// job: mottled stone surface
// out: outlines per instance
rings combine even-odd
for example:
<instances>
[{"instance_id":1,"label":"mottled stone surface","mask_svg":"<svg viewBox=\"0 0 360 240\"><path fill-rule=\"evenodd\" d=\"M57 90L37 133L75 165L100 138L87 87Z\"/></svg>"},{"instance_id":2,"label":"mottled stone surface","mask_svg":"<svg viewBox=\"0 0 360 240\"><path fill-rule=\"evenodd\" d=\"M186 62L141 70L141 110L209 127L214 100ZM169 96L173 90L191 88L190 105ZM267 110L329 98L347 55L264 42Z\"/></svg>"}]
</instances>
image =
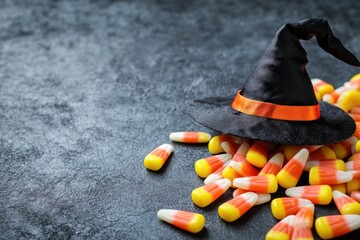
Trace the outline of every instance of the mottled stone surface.
<instances>
[{"instance_id":1,"label":"mottled stone surface","mask_svg":"<svg viewBox=\"0 0 360 240\"><path fill-rule=\"evenodd\" d=\"M194 99L212 96L233 95L242 85L262 51L282 24L316 16L327 17L334 32L350 50L360 57L360 1L321 1L302 3L283 1L195 1L189 0L175 1L30 1L0 1L0 239L191 239L193 235L173 228L157 219L155 214L159 208L181 209L203 213L207 220L206 229L195 237L206 239L261 239L277 221L272 218L269 204L256 207L240 220L230 224L220 221L216 208L231 196L230 191L206 209L200 209L191 204L190 191L203 183L193 171L194 160L208 155L206 144L197 146L174 144L174 153L162 171L155 173L147 171L143 166L143 157L155 147L168 141L168 133L180 130L208 130L192 121L186 112ZM322 78L338 86L359 71L337 60L320 49L313 40L303 44L308 51L310 63L308 70L311 76ZM325 207L316 207L316 216L337 213L333 204ZM360 235L358 230L352 238Z\"/></svg>"}]
</instances>

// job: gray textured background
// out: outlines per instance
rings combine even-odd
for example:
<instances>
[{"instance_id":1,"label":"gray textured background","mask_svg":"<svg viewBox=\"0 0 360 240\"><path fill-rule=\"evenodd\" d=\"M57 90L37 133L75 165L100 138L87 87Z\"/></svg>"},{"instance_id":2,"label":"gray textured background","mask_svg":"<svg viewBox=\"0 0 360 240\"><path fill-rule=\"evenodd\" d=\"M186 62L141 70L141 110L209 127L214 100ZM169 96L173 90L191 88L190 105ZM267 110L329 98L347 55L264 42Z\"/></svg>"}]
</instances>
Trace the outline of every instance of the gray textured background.
<instances>
[{"instance_id":1,"label":"gray textured background","mask_svg":"<svg viewBox=\"0 0 360 240\"><path fill-rule=\"evenodd\" d=\"M285 1L145 1L0 1L0 239L109 239L180 239L193 238L191 234L175 229L155 218L159 208L181 209L203 213L207 220L206 229L195 236L199 238L226 239L261 239L276 222L271 215L269 204L256 207L240 220L232 224L221 221L217 214L217 207L231 196L230 192L206 209L200 209L191 204L190 191L203 183L193 171L193 161L208 155L206 145L195 146L174 144L174 153L162 171L155 173L147 171L143 166L143 157L158 145L167 142L169 132L181 130L208 130L193 122L186 113L193 99L211 96L233 95L242 85L261 52L281 25L313 16L327 17L334 32L355 55L360 56L360 1L322 1L302 3L289 3ZM304 44L309 54L309 72L312 77L320 77L338 86L360 70L340 62L320 49L313 40ZM316 208L316 216L336 213L334 205ZM359 230L351 236L360 239Z\"/></svg>"}]
</instances>

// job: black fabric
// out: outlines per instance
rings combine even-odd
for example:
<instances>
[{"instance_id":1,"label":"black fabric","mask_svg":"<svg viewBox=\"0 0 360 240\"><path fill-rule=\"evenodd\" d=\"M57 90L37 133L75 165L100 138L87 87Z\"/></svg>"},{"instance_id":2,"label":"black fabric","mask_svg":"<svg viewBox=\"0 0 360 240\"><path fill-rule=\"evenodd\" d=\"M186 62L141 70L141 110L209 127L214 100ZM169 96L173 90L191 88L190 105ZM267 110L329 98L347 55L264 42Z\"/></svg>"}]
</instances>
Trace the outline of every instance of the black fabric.
<instances>
[{"instance_id":1,"label":"black fabric","mask_svg":"<svg viewBox=\"0 0 360 240\"><path fill-rule=\"evenodd\" d=\"M299 39L307 40L316 35L319 46L336 57L355 66L360 66L358 59L344 47L340 41L333 35L328 23L325 19L317 18L312 18L293 24L286 24L278 30L275 37L268 46L253 69L241 92L242 95L250 99L284 105L297 106L304 106L317 105L317 101L310 78L306 70L307 58L307 53L301 45ZM355 132L355 123L343 110L321 101L320 105L321 117L314 121L289 121L277 120L244 114L236 111L229 107L234 97L230 98L212 98L198 101L197 108L191 114L194 120L214 130L239 136L281 144L304 145L313 145L335 143L350 137Z\"/></svg>"},{"instance_id":2,"label":"black fabric","mask_svg":"<svg viewBox=\"0 0 360 240\"><path fill-rule=\"evenodd\" d=\"M311 18L294 24L286 24L278 30L275 37L268 46L254 68L243 88L241 94L246 97L251 99L285 105L315 105L317 102L310 79L306 69L308 61L306 52L300 43L299 39L308 40L316 36L318 43L323 49L339 59L354 66L360 66L358 59L345 48L340 41L333 35L328 23L325 19L319 18Z\"/></svg>"},{"instance_id":3,"label":"black fabric","mask_svg":"<svg viewBox=\"0 0 360 240\"><path fill-rule=\"evenodd\" d=\"M197 101L190 115L196 121L209 128L219 132L231 134L256 140L261 140L280 144L303 145L318 145L338 142L351 136L355 130L355 122L341 109L324 102L320 102L321 118L315 121L308 122L302 121L284 121L247 115L233 110L230 106L233 98L210 98Z\"/></svg>"}]
</instances>

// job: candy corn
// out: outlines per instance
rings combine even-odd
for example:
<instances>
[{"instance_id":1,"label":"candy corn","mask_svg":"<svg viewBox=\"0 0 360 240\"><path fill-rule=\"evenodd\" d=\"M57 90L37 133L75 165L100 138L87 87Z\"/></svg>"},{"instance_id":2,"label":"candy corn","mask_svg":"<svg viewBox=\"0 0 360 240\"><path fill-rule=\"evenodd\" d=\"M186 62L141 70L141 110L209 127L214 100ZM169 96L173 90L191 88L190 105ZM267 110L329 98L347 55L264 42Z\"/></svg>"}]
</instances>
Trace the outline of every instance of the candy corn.
<instances>
[{"instance_id":1,"label":"candy corn","mask_svg":"<svg viewBox=\"0 0 360 240\"><path fill-rule=\"evenodd\" d=\"M306 162L309 155L309 151L306 149L301 149L279 172L276 176L276 178L279 184L280 185L285 188L295 187L297 183L304 168Z\"/></svg>"},{"instance_id":2,"label":"candy corn","mask_svg":"<svg viewBox=\"0 0 360 240\"><path fill-rule=\"evenodd\" d=\"M329 239L341 236L360 228L360 215L350 214L346 214L348 215L337 215L325 216L317 218L315 222L315 227L318 234L322 239Z\"/></svg>"},{"instance_id":3,"label":"candy corn","mask_svg":"<svg viewBox=\"0 0 360 240\"><path fill-rule=\"evenodd\" d=\"M360 191L352 191L351 195L351 199L352 198L358 202L360 202Z\"/></svg>"},{"instance_id":4,"label":"candy corn","mask_svg":"<svg viewBox=\"0 0 360 240\"><path fill-rule=\"evenodd\" d=\"M360 106L360 93L356 90L348 90L348 91L341 94L336 104L336 105L342 109L346 112L347 112L352 108L356 106Z\"/></svg>"},{"instance_id":5,"label":"candy corn","mask_svg":"<svg viewBox=\"0 0 360 240\"><path fill-rule=\"evenodd\" d=\"M276 177L276 175L281 169L283 165L284 160L284 156L282 153L278 153L269 159L269 160L266 164L262 169L259 174L259 175L274 174Z\"/></svg>"},{"instance_id":6,"label":"candy corn","mask_svg":"<svg viewBox=\"0 0 360 240\"><path fill-rule=\"evenodd\" d=\"M256 169L251 165L244 159L239 156L237 157L234 156L234 157L233 161L230 162L230 166L235 170L242 176L255 176L259 174L258 170Z\"/></svg>"},{"instance_id":7,"label":"candy corn","mask_svg":"<svg viewBox=\"0 0 360 240\"><path fill-rule=\"evenodd\" d=\"M205 224L205 218L203 215L196 213L183 211L179 210L166 209L162 209L157 212L157 217L162 220L166 222L183 230L188 231L192 233L196 233L200 232L203 228Z\"/></svg>"},{"instance_id":8,"label":"candy corn","mask_svg":"<svg viewBox=\"0 0 360 240\"><path fill-rule=\"evenodd\" d=\"M207 184L223 178L222 175L223 170L228 166L229 166L231 161L228 161L220 167L211 174L205 178L204 183Z\"/></svg>"},{"instance_id":9,"label":"candy corn","mask_svg":"<svg viewBox=\"0 0 360 240\"><path fill-rule=\"evenodd\" d=\"M169 144L162 144L147 155L144 159L144 165L147 169L155 171L159 170L164 164L167 160L169 156L172 152L173 151L173 147Z\"/></svg>"},{"instance_id":10,"label":"candy corn","mask_svg":"<svg viewBox=\"0 0 360 240\"><path fill-rule=\"evenodd\" d=\"M330 148L326 146L323 146L321 147L313 152L312 151L309 155L309 161L314 160L331 160L336 159L336 155L334 151Z\"/></svg>"},{"instance_id":11,"label":"candy corn","mask_svg":"<svg viewBox=\"0 0 360 240\"><path fill-rule=\"evenodd\" d=\"M252 192L248 192L240 195L226 202L219 206L218 211L220 217L224 220L228 222L232 222L236 220L242 216L244 214L256 203L258 199L258 195Z\"/></svg>"},{"instance_id":12,"label":"candy corn","mask_svg":"<svg viewBox=\"0 0 360 240\"><path fill-rule=\"evenodd\" d=\"M233 185L241 189L257 192L264 193L273 193L277 191L278 185L275 176L271 174L267 175L257 176L247 177L237 178L233 180Z\"/></svg>"},{"instance_id":13,"label":"candy corn","mask_svg":"<svg viewBox=\"0 0 360 240\"><path fill-rule=\"evenodd\" d=\"M341 192L345 194L346 192L346 183L340 183L342 184L331 185L332 190L334 191L336 190Z\"/></svg>"},{"instance_id":14,"label":"candy corn","mask_svg":"<svg viewBox=\"0 0 360 240\"><path fill-rule=\"evenodd\" d=\"M262 167L266 164L267 160L268 152L268 147L267 143L260 141L254 141L253 145L252 145L247 153L246 158L247 161L254 166L257 167L261 168Z\"/></svg>"},{"instance_id":15,"label":"candy corn","mask_svg":"<svg viewBox=\"0 0 360 240\"><path fill-rule=\"evenodd\" d=\"M314 78L315 79L311 79L311 80L313 87L315 93L318 93L318 95L317 99L320 100L324 94L329 94L333 92L334 91L334 87L330 84L320 79Z\"/></svg>"},{"instance_id":16,"label":"candy corn","mask_svg":"<svg viewBox=\"0 0 360 240\"><path fill-rule=\"evenodd\" d=\"M351 152L352 154L356 154L356 153L360 152L360 141L359 139L356 143L351 146ZM360 128L360 123L356 123L356 128L355 132L356 132L358 131L358 133L359 131L358 136L357 135L356 137L354 132L354 136L357 138L359 138L360 134L359 134L360 132L359 133Z\"/></svg>"},{"instance_id":17,"label":"candy corn","mask_svg":"<svg viewBox=\"0 0 360 240\"><path fill-rule=\"evenodd\" d=\"M254 205L260 205L265 203L271 200L271 195L267 193L255 193L258 195L258 199ZM234 198L244 193L249 192L246 190L241 189L237 189L233 192L233 196Z\"/></svg>"},{"instance_id":18,"label":"candy corn","mask_svg":"<svg viewBox=\"0 0 360 240\"><path fill-rule=\"evenodd\" d=\"M221 143L221 147L223 148L226 153L233 155L235 155L240 146L240 144L235 143L226 141Z\"/></svg>"},{"instance_id":19,"label":"candy corn","mask_svg":"<svg viewBox=\"0 0 360 240\"><path fill-rule=\"evenodd\" d=\"M293 233L294 227L294 225L295 215L291 215L286 217L276 224L266 235L265 239L268 240L290 240Z\"/></svg>"},{"instance_id":20,"label":"candy corn","mask_svg":"<svg viewBox=\"0 0 360 240\"><path fill-rule=\"evenodd\" d=\"M285 191L285 195L296 198L302 198L310 200L313 204L326 205L330 203L332 199L332 190L330 186L328 185L315 185L311 186L303 186L290 188Z\"/></svg>"},{"instance_id":21,"label":"candy corn","mask_svg":"<svg viewBox=\"0 0 360 240\"><path fill-rule=\"evenodd\" d=\"M322 98L322 100L331 104L335 104L338 100L341 94L345 93L346 92L350 90L347 87L343 86L333 90L335 91L329 94L324 94Z\"/></svg>"},{"instance_id":22,"label":"candy corn","mask_svg":"<svg viewBox=\"0 0 360 240\"><path fill-rule=\"evenodd\" d=\"M291 240L313 240L314 238L311 231L311 228L305 225L299 225L295 224L294 230L292 235ZM296 223L296 220L295 221Z\"/></svg>"},{"instance_id":23,"label":"candy corn","mask_svg":"<svg viewBox=\"0 0 360 240\"><path fill-rule=\"evenodd\" d=\"M353 177L352 173L324 167L315 166L310 169L309 174L309 181L310 185L319 185L324 184L331 185L343 183L351 181Z\"/></svg>"},{"instance_id":24,"label":"candy corn","mask_svg":"<svg viewBox=\"0 0 360 240\"><path fill-rule=\"evenodd\" d=\"M205 158L200 159L195 162L195 170L198 176L205 178L212 173L226 162L232 158L232 155L228 154L222 154L220 155L216 155Z\"/></svg>"},{"instance_id":25,"label":"candy corn","mask_svg":"<svg viewBox=\"0 0 360 240\"><path fill-rule=\"evenodd\" d=\"M311 201L306 199L296 198L286 197L282 197L284 198L277 198L271 201L271 210L274 217L275 218L279 220L283 219L287 216L296 214L298 212L304 207L308 205L313 205Z\"/></svg>"},{"instance_id":26,"label":"candy corn","mask_svg":"<svg viewBox=\"0 0 360 240\"><path fill-rule=\"evenodd\" d=\"M246 142L245 142L241 144L234 156L235 158L239 156L243 158L245 158L247 153L250 148L250 145Z\"/></svg>"},{"instance_id":27,"label":"candy corn","mask_svg":"<svg viewBox=\"0 0 360 240\"><path fill-rule=\"evenodd\" d=\"M312 204L304 206L301 210L297 212L295 221L296 223L300 223L304 224L309 227L312 228L314 219L314 206L315 205Z\"/></svg>"},{"instance_id":28,"label":"candy corn","mask_svg":"<svg viewBox=\"0 0 360 240\"><path fill-rule=\"evenodd\" d=\"M205 207L209 205L221 196L231 185L231 181L227 179L222 179L215 181L200 187L193 190L191 194L192 199L195 204L200 207Z\"/></svg>"},{"instance_id":29,"label":"candy corn","mask_svg":"<svg viewBox=\"0 0 360 240\"><path fill-rule=\"evenodd\" d=\"M309 171L312 167L317 166L321 167L319 168L324 168L324 167L333 169L337 170L346 171L346 166L343 160L342 160L336 159L338 160L317 160L307 161L304 168L305 171Z\"/></svg>"},{"instance_id":30,"label":"candy corn","mask_svg":"<svg viewBox=\"0 0 360 240\"><path fill-rule=\"evenodd\" d=\"M230 166L227 166L222 172L222 177L228 179L232 182L235 178L238 178L242 176L237 172ZM230 186L233 187L235 186Z\"/></svg>"},{"instance_id":31,"label":"candy corn","mask_svg":"<svg viewBox=\"0 0 360 240\"><path fill-rule=\"evenodd\" d=\"M210 138L211 140L211 135L207 133L201 132L172 132L169 137L171 141L186 143L204 143L209 142Z\"/></svg>"},{"instance_id":32,"label":"candy corn","mask_svg":"<svg viewBox=\"0 0 360 240\"><path fill-rule=\"evenodd\" d=\"M360 159L356 159L358 160L348 161L346 164L347 169L350 170L360 170Z\"/></svg>"},{"instance_id":33,"label":"candy corn","mask_svg":"<svg viewBox=\"0 0 360 240\"><path fill-rule=\"evenodd\" d=\"M284 151L285 158L287 161L289 160L297 153L303 148L305 148L311 153L322 147L322 145L304 146L303 146L285 145L283 148L283 153Z\"/></svg>"},{"instance_id":34,"label":"candy corn","mask_svg":"<svg viewBox=\"0 0 360 240\"><path fill-rule=\"evenodd\" d=\"M335 153L337 158L339 159L343 159L351 155L351 149L352 145L356 144L357 140L357 138L356 137L352 137L346 140L336 144L331 148Z\"/></svg>"},{"instance_id":35,"label":"candy corn","mask_svg":"<svg viewBox=\"0 0 360 240\"><path fill-rule=\"evenodd\" d=\"M224 152L224 151L221 146L221 143L225 141L231 142L235 142L235 138L229 135L224 134L224 135L215 136L211 138L208 144L208 148L210 153L214 154L218 154Z\"/></svg>"},{"instance_id":36,"label":"candy corn","mask_svg":"<svg viewBox=\"0 0 360 240\"><path fill-rule=\"evenodd\" d=\"M347 195L338 191L333 191L333 199L340 213L344 215L345 214L356 214L360 215L360 203L359 203Z\"/></svg>"},{"instance_id":37,"label":"candy corn","mask_svg":"<svg viewBox=\"0 0 360 240\"><path fill-rule=\"evenodd\" d=\"M348 195L350 195L353 191L357 191L360 190L360 179L354 179L346 183L346 190Z\"/></svg>"}]
</instances>

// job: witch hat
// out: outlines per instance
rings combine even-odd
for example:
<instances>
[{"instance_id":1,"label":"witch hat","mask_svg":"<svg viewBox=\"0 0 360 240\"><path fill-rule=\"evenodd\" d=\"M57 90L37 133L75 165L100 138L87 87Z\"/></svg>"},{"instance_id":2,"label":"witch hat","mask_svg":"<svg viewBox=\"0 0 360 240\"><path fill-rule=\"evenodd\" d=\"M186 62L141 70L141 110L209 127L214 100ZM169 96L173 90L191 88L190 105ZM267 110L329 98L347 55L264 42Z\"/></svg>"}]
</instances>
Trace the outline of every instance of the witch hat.
<instances>
[{"instance_id":1,"label":"witch hat","mask_svg":"<svg viewBox=\"0 0 360 240\"><path fill-rule=\"evenodd\" d=\"M304 145L316 145L334 143L341 141L351 136L355 130L355 124L348 114L339 108L325 102L317 101L306 67L308 62L307 55L299 40L308 40L315 36L320 47L337 58L351 65L360 66L358 59L343 46L339 39L334 36L327 21L321 18L311 18L292 24L286 24L279 29L274 38L268 46L253 69L243 88L236 94L235 99L226 97L210 98L195 101L197 108L190 113L193 119L203 125L216 131L257 140L267 141L281 144Z\"/></svg>"}]
</instances>

